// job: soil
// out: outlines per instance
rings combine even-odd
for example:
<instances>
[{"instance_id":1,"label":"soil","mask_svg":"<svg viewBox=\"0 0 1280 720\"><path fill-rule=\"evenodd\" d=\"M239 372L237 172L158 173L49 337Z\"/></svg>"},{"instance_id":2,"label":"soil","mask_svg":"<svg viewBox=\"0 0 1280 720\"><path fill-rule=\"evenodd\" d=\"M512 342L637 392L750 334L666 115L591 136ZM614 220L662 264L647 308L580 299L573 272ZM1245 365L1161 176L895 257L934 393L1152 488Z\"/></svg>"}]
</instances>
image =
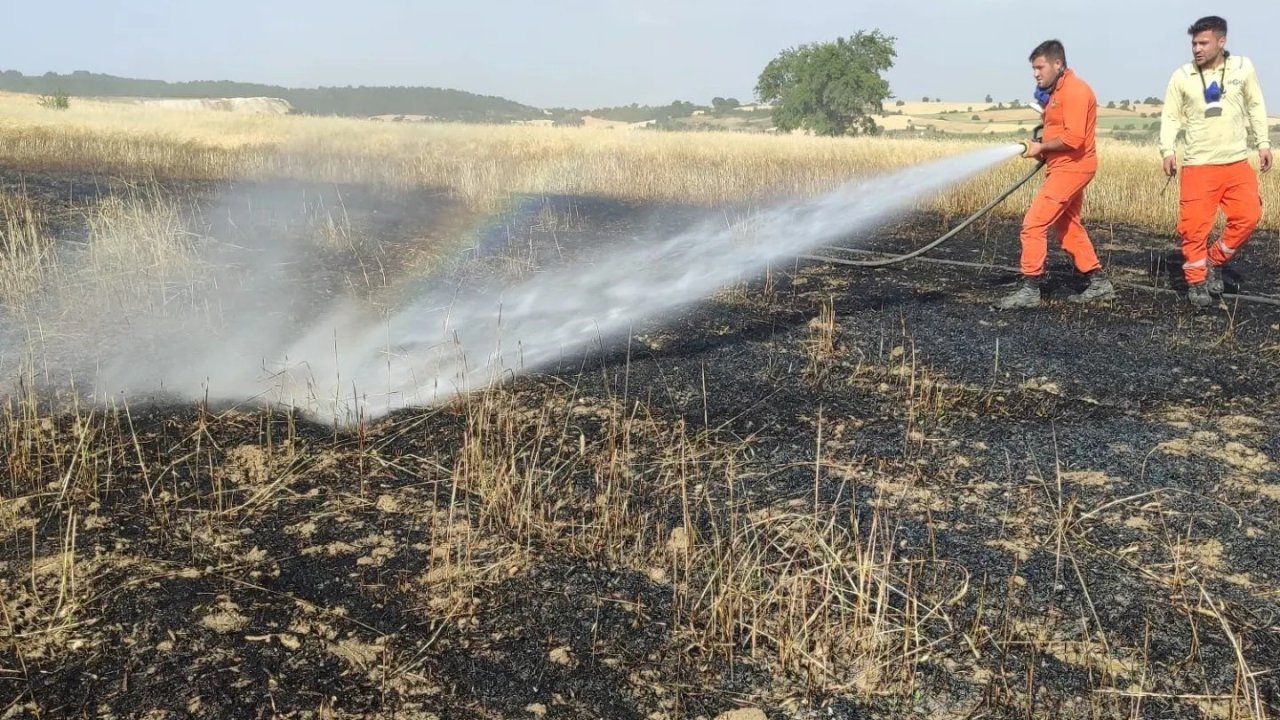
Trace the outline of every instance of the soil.
<instances>
[{"instance_id":1,"label":"soil","mask_svg":"<svg viewBox=\"0 0 1280 720\"><path fill-rule=\"evenodd\" d=\"M1240 717L1280 711L1280 404L1280 308L1245 303L1195 310L1179 295L1120 290L1114 303L1079 307L1064 298L1080 281L1057 249L1044 308L1006 315L988 308L1017 278L1006 271L914 263L876 271L791 259L575 360L446 407L400 412L354 430L314 424L276 410L153 402L122 411L49 408L26 420L10 411L2 446L12 479L0 487L0 600L0 717L565 718L709 718L753 708L772 718ZM717 542L723 519L811 512L879 553L894 591L870 605L912 632L891 638L913 654L874 672L839 654L811 665L784 660L785 647L739 622L724 644L703 616L699 589L715 583L671 559ZM195 200L206 236L252 238L297 218L301 193L341 205L392 268L415 266L441 238L469 225L467 211L442 192L279 184L164 188ZM551 229L530 211L475 234L451 276L489 281L583 258L687 225L702 209L638 206L601 198L545 198L537 208L567 219ZM1179 289L1180 255L1172 232L1088 225L1112 277ZM0 189L26 188L67 243L85 242L82 212L122 187L74 175L6 175ZM1017 218L982 221L932 256L1003 266L1017 264ZM1280 236L1260 231L1228 274L1229 290L1280 297ZM944 219L924 213L848 238L849 247L907 250L940 234ZM341 290L352 255L316 253L289 273L321 288L291 312ZM542 494L495 494L491 485L517 466ZM866 607L844 607L829 647L846 647ZM482 429L509 434L484 448L515 460L476 466ZM698 454L685 487L673 479L674 447ZM768 628L783 606L771 605L753 627ZM781 543L760 557L802 557Z\"/></svg>"}]
</instances>

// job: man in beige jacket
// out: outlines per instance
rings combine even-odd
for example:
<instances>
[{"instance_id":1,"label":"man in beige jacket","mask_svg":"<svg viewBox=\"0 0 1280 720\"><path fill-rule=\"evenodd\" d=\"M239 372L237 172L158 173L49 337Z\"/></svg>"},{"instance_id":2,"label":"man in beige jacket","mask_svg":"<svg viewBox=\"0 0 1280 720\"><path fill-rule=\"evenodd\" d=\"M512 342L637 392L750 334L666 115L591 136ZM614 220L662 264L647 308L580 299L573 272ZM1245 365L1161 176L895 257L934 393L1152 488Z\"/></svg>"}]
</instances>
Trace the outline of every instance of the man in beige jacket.
<instances>
[{"instance_id":1,"label":"man in beige jacket","mask_svg":"<svg viewBox=\"0 0 1280 720\"><path fill-rule=\"evenodd\" d=\"M1210 16L1196 21L1189 29L1194 61L1175 70L1167 87L1160 133L1160 150L1166 176L1178 174L1175 142L1180 131L1184 136L1178 226L1181 237L1189 302L1202 307L1213 303L1211 295L1224 292L1221 269L1249 239L1263 215L1258 177L1248 161L1251 150L1257 150L1261 172L1269 172L1272 162L1265 104L1253 65L1247 58L1226 52L1227 22L1220 17ZM1218 242L1207 244L1220 206L1228 222Z\"/></svg>"}]
</instances>

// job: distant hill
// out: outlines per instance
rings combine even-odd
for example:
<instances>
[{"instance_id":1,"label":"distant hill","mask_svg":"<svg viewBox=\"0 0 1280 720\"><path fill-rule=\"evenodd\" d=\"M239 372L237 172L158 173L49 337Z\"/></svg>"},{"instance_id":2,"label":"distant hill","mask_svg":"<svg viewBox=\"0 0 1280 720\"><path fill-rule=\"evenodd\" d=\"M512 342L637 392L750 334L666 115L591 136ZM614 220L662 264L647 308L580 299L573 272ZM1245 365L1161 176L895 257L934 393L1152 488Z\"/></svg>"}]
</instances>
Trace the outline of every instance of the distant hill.
<instances>
[{"instance_id":1,"label":"distant hill","mask_svg":"<svg viewBox=\"0 0 1280 720\"><path fill-rule=\"evenodd\" d=\"M485 96L457 90L428 87L348 87L290 88L262 84L227 81L200 81L171 83L165 81L127 78L81 71L65 75L50 73L38 76L28 76L13 70L0 71L0 90L47 95L62 92L74 97L205 98L272 97L284 99L298 112L307 114L357 116L394 115L416 115L461 122L506 122L546 117L540 109L495 96Z\"/></svg>"}]
</instances>

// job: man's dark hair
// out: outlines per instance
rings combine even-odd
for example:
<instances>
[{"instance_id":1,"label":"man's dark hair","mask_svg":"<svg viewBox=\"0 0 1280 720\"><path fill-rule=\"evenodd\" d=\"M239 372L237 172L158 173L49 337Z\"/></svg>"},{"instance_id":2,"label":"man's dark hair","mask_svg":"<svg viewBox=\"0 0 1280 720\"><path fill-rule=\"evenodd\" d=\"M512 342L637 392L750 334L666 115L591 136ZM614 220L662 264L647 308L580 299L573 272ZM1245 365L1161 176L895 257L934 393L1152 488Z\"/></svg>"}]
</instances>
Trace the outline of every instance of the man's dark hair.
<instances>
[{"instance_id":1,"label":"man's dark hair","mask_svg":"<svg viewBox=\"0 0 1280 720\"><path fill-rule=\"evenodd\" d=\"M1060 60L1065 67L1067 63L1065 51L1062 43L1057 40L1047 40L1036 47L1030 55L1029 61L1034 62L1037 58L1042 57L1049 61Z\"/></svg>"},{"instance_id":2,"label":"man's dark hair","mask_svg":"<svg viewBox=\"0 0 1280 720\"><path fill-rule=\"evenodd\" d=\"M1207 31L1211 31L1220 36L1227 34L1227 24L1226 20L1218 16L1207 16L1199 19L1192 24L1188 29L1188 35L1194 36Z\"/></svg>"}]
</instances>

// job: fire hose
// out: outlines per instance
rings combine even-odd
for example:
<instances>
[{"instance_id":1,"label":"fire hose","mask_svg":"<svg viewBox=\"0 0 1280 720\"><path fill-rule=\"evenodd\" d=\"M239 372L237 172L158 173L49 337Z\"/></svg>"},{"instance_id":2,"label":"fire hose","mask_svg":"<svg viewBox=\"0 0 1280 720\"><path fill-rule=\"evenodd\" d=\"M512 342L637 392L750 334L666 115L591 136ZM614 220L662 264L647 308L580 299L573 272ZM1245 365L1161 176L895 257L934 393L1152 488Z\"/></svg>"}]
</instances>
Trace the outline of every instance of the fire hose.
<instances>
[{"instance_id":1,"label":"fire hose","mask_svg":"<svg viewBox=\"0 0 1280 720\"><path fill-rule=\"evenodd\" d=\"M840 264L846 264L858 267L875 268L888 266L908 261L929 252L953 238L972 223L986 215L998 205L1032 179L1046 164L1042 156L1034 167L981 208L963 220L943 235L922 247L906 254L861 261L849 260L842 260ZM1032 139L1038 142L1042 139L1043 125L1038 125L1033 129Z\"/></svg>"}]
</instances>

